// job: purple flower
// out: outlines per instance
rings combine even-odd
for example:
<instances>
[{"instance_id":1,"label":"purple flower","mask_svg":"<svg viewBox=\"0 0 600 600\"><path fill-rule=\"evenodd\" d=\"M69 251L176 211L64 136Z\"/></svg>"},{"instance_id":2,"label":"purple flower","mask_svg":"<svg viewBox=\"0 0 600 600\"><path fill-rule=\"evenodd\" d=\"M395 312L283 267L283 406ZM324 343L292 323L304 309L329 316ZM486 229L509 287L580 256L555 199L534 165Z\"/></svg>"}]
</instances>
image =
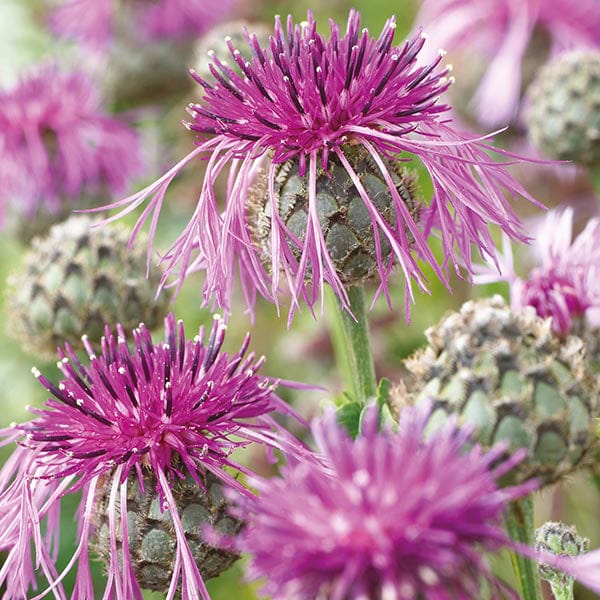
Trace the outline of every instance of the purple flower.
<instances>
[{"instance_id":1,"label":"purple flower","mask_svg":"<svg viewBox=\"0 0 600 600\"><path fill-rule=\"evenodd\" d=\"M171 489L176 482L190 476L201 488L208 472L242 494L249 494L228 469L249 472L231 457L233 451L254 441L298 455L302 447L269 416L273 411L292 412L274 393L275 382L256 374L265 359L247 355L249 336L238 353L230 356L221 351L226 327L222 320L216 319L205 345L203 330L192 340L185 340L183 325L170 314L165 320L165 343L154 344L144 324L133 332L134 344L131 350L119 325L115 336L107 326L100 356L84 340L91 364L84 366L68 345L60 353L59 367L64 377L57 387L34 369L35 376L52 395L43 409L32 409L35 419L0 432L6 443L17 442L19 447L0 472L0 548L9 552L0 574L0 583L7 591L5 598L23 598L35 583L35 575L44 576L59 599L67 597L61 583L64 574L77 564L76 586L72 597L83 600L94 598L89 565L89 544L94 532L95 505L100 488L111 490L108 514L111 555L104 597L141 599L140 585L133 571L128 538L117 539L117 531L127 529L122 521L127 513L127 484L138 480L143 493L157 494L163 507L169 510L177 539L172 580L167 598L173 598L179 581L183 600L209 597L194 558ZM77 547L65 571L59 574L55 568L61 498L76 491L82 491ZM156 489L144 489L142 470L155 474Z\"/></svg>"},{"instance_id":2,"label":"purple flower","mask_svg":"<svg viewBox=\"0 0 600 600\"><path fill-rule=\"evenodd\" d=\"M248 521L236 544L252 556L248 567L251 578L267 578L263 592L277 600L310 600L318 598L353 600L378 598L443 600L480 598L481 582L485 578L498 595L501 590L514 599L507 586L494 577L482 554L512 545L502 528L502 519L509 502L529 493L536 482L500 489L495 480L522 459L522 452L507 460L502 458L505 447L485 451L478 445L469 445L469 432L451 423L425 437L430 410L422 406L402 411L399 433L385 429L378 433L376 412L373 408L364 421L361 435L354 442L331 415L313 427L323 465L308 461L291 463L283 470L281 478L251 480L261 497L241 500L238 508Z\"/></svg>"},{"instance_id":3,"label":"purple flower","mask_svg":"<svg viewBox=\"0 0 600 600\"><path fill-rule=\"evenodd\" d=\"M141 151L138 137L134 130L101 110L99 96L91 81L79 72L61 72L56 66L48 65L38 69L10 90L0 92L0 169L0 219L5 217L8 205L26 216L32 216L41 206L49 213L56 213L66 204L76 205L87 193L123 193L132 177L140 173L142 164Z\"/></svg>"},{"instance_id":4,"label":"purple flower","mask_svg":"<svg viewBox=\"0 0 600 600\"><path fill-rule=\"evenodd\" d=\"M525 278L520 278L515 272L510 242L505 237L503 245L504 254L486 268L482 266L474 279L476 283L489 283L497 281L507 281L510 285L511 307L518 311L527 306L533 306L539 316L552 319L554 331L561 335L567 335L571 330L574 318L584 317L592 328L600 328L600 218L590 219L583 231L573 240L573 208L549 211L535 232L535 242L532 248L536 263Z\"/></svg>"},{"instance_id":5,"label":"purple flower","mask_svg":"<svg viewBox=\"0 0 600 600\"><path fill-rule=\"evenodd\" d=\"M470 431L450 422L432 433L427 430L431 408L426 403L402 410L398 433L388 429L378 432L376 410L371 408L362 423L362 432L354 442L331 414L312 428L319 450L313 461L291 462L277 479L251 479L260 496L237 500L237 510L247 519L247 526L236 540L225 540L251 556L248 569L251 579L266 578L263 592L276 600L311 600L317 597L332 600L374 598L439 600L480 598L482 581L486 580L493 598L518 598L518 594L493 575L483 555L507 547L530 557L537 557L567 572L598 593L600 589L599 569L600 552L596 551L573 560L541 552L513 542L502 529L502 520L509 503L530 493L537 486L534 480L518 486L499 488L496 480L523 459L524 449L506 460L504 444L486 451L471 442Z\"/></svg>"},{"instance_id":6,"label":"purple flower","mask_svg":"<svg viewBox=\"0 0 600 600\"><path fill-rule=\"evenodd\" d=\"M171 38L177 40L184 36L197 36L208 30L231 12L238 0L158 0L151 3L137 2L124 2L133 17L144 34L151 39ZM54 13L52 22L55 30L66 37L74 38L94 48L103 48L111 41L118 16L119 9L117 0L65 0L63 5Z\"/></svg>"},{"instance_id":7,"label":"purple flower","mask_svg":"<svg viewBox=\"0 0 600 600\"><path fill-rule=\"evenodd\" d=\"M518 218L510 207L504 193L531 198L488 153L489 145L455 131L447 114L449 107L437 101L450 84L448 69L440 67L441 55L422 68L416 62L425 38L419 34L399 47L393 46L395 20L391 17L377 40L360 27L360 14L351 11L346 34L331 20L329 40L319 34L312 13L306 23L295 24L289 16L285 26L277 17L274 33L267 48L261 47L256 36L245 33L253 58L247 61L229 41L229 47L237 72L213 56L210 81L195 77L204 90L204 102L188 107L194 120L186 126L201 135L197 148L154 184L140 192L110 206L123 208L117 218L132 211L150 198L137 227L152 215L151 238L167 188L180 169L198 155L206 159L206 173L197 205L188 225L162 259L166 266L165 279L176 274L180 285L188 273L198 269L206 272L203 294L205 302L229 308L236 269L240 276L248 304L252 307L258 293L277 304L280 288L285 283L292 294L292 314L301 298L313 307L327 281L345 304L348 296L325 243L317 205L316 182L322 169L327 177L334 163L354 189L374 239L381 292L388 296L387 282L393 263L397 262L405 275L407 308L412 296L412 282L425 291L428 285L417 259L430 263L440 279L446 277L426 242L432 227L439 229L445 252L444 266L451 263L457 268L461 254L469 272L472 244L485 254L493 253L494 246L487 224L496 222L512 239L523 239ZM279 216L274 189L278 166L288 160L297 162L300 177L307 177L308 209L303 241L293 234ZM424 165L433 183L434 193L428 207L423 206L417 218L409 209L396 186L389 160L409 161L416 158ZM266 214L271 214L267 247L270 257L266 266L248 225L249 189L261 167L265 169ZM395 223L389 224L367 191L348 156L358 148L363 151L382 181L381 185L393 205ZM215 196L216 179L227 171L229 184L225 209L221 212ZM392 249L386 257L381 249L384 243Z\"/></svg>"},{"instance_id":8,"label":"purple flower","mask_svg":"<svg viewBox=\"0 0 600 600\"><path fill-rule=\"evenodd\" d=\"M597 0L424 0L415 22L418 27L424 27L430 37L428 48L430 52L441 47L449 51L464 49L472 55L476 53L490 61L474 97L474 101L479 121L487 126L505 125L516 116L520 105L522 67L525 54L531 46L534 33L549 41L549 52L551 56L571 47L600 46L600 23ZM543 56L540 65L548 57Z\"/></svg>"}]
</instances>

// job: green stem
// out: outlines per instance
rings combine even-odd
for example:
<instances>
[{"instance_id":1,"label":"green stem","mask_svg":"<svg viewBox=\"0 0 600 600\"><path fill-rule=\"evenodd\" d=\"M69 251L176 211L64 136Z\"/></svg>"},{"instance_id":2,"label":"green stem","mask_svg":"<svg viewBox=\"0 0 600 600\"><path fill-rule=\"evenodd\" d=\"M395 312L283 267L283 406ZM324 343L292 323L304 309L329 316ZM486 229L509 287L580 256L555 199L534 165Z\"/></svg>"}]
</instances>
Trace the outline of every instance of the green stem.
<instances>
[{"instance_id":1,"label":"green stem","mask_svg":"<svg viewBox=\"0 0 600 600\"><path fill-rule=\"evenodd\" d=\"M340 301L336 297L334 315L331 325L334 349L340 370L346 382L352 385L353 399L363 405L372 397L376 395L377 387L374 364L371 351L369 331L366 316L366 307L364 295L364 288L360 286L351 286L347 290L351 314L342 306Z\"/></svg>"},{"instance_id":2,"label":"green stem","mask_svg":"<svg viewBox=\"0 0 600 600\"><path fill-rule=\"evenodd\" d=\"M506 520L507 531L514 541L532 546L534 542L533 505L532 496L512 502ZM535 562L522 556L516 552L511 552L511 560L522 600L542 600L537 567Z\"/></svg>"},{"instance_id":3,"label":"green stem","mask_svg":"<svg viewBox=\"0 0 600 600\"><path fill-rule=\"evenodd\" d=\"M589 173L591 182L598 198L600 198L600 167L591 167Z\"/></svg>"}]
</instances>

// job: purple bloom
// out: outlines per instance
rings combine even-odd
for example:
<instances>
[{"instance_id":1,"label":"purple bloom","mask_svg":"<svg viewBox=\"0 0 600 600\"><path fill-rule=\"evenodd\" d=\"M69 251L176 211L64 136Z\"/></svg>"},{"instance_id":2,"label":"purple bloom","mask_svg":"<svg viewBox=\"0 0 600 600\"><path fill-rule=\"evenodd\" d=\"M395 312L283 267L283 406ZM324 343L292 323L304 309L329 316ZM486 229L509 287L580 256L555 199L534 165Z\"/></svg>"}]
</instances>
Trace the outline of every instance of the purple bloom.
<instances>
[{"instance_id":1,"label":"purple bloom","mask_svg":"<svg viewBox=\"0 0 600 600\"><path fill-rule=\"evenodd\" d=\"M165 343L154 344L144 324L133 332L134 346L130 350L121 325L114 335L107 326L100 356L84 340L91 364L85 367L68 345L59 354L63 379L57 387L34 369L39 381L52 395L43 409L32 409L35 419L0 432L6 443L17 442L19 447L0 472L0 548L9 552L0 574L0 583L7 591L5 598L23 598L35 581L35 574L45 577L57 597L66 598L61 582L63 575L77 564L77 578L73 598L89 600L94 597L89 566L89 544L94 532L94 507L100 488L111 490L108 515L112 553L104 597L141 600L140 586L133 571L127 536L118 541L122 550L117 554L117 530L125 530L128 481L138 481L144 491L142 468L156 476L156 489L143 492L159 496L162 506L169 510L177 539L172 580L167 598L173 598L179 581L183 600L209 597L184 532L171 490L174 483L188 475L201 486L207 471L244 495L247 491L226 468L248 472L230 456L235 449L256 442L294 454L302 447L269 416L272 411L291 412L274 393L275 382L256 374L265 359L247 353L249 336L238 353L229 356L221 351L226 325L217 318L205 345L203 330L192 340L185 340L183 325L170 314L165 320ZM81 490L82 495L76 551L62 574L57 573L55 563L60 525L60 506L63 496Z\"/></svg>"},{"instance_id":2,"label":"purple bloom","mask_svg":"<svg viewBox=\"0 0 600 600\"><path fill-rule=\"evenodd\" d=\"M99 96L92 83L83 74L75 72L62 72L55 66L45 66L30 75L10 90L0 92L0 170L0 218L4 218L9 204L20 213L30 217L42 206L47 212L56 213L66 204L76 204L87 193L123 193L133 176L139 174L142 165L141 150L138 137L134 130L101 110Z\"/></svg>"},{"instance_id":3,"label":"purple bloom","mask_svg":"<svg viewBox=\"0 0 600 600\"><path fill-rule=\"evenodd\" d=\"M490 62L474 98L477 114L481 123L492 126L505 125L516 116L520 104L522 63L534 35L538 33L548 40L550 56L566 49L600 45L600 23L597 0L424 0L415 22L418 27L424 27L430 36L429 51L442 47L447 50L464 49L471 54L479 53Z\"/></svg>"},{"instance_id":4,"label":"purple bloom","mask_svg":"<svg viewBox=\"0 0 600 600\"><path fill-rule=\"evenodd\" d=\"M584 317L592 328L600 328L600 218L591 218L583 231L573 240L573 208L549 211L535 233L535 242L532 248L535 254L536 265L531 269L526 278L521 278L516 274L510 242L505 238L503 243L504 253L494 264L479 269L480 274L475 277L475 283L489 283L497 281L507 281L510 285L511 307L517 311L532 305L539 316L552 319L554 331L561 335L567 335L571 330L574 318Z\"/></svg>"},{"instance_id":5,"label":"purple bloom","mask_svg":"<svg viewBox=\"0 0 600 600\"><path fill-rule=\"evenodd\" d=\"M424 438L430 412L428 407L407 408L401 416L399 433L385 430L378 433L376 411L371 409L360 435L354 442L331 415L313 427L324 467L313 461L288 464L280 478L252 480L261 497L241 500L238 508L248 521L237 542L240 549L251 554L248 574L253 578L267 577L264 593L276 599L299 600L326 598L330 600L391 599L465 600L480 597L482 579L486 579L499 598L501 591L517 599L491 572L482 553L512 545L502 528L502 518L509 502L530 493L536 482L500 489L495 480L522 459L522 453L502 460L503 446L485 452L479 445L469 446L469 432L451 423Z\"/></svg>"},{"instance_id":6,"label":"purple bloom","mask_svg":"<svg viewBox=\"0 0 600 600\"><path fill-rule=\"evenodd\" d=\"M150 3L130 1L124 2L142 32L152 39L170 38L177 40L184 36L196 36L202 34L231 12L237 0L160 0ZM53 16L53 25L55 30L66 37L77 39L92 47L103 48L111 41L118 16L119 8L117 0L66 0Z\"/></svg>"},{"instance_id":7,"label":"purple bloom","mask_svg":"<svg viewBox=\"0 0 600 600\"><path fill-rule=\"evenodd\" d=\"M291 462L277 479L251 479L260 496L237 500L237 509L248 524L236 540L221 540L251 554L248 570L251 578L267 578L263 591L275 600L311 600L318 598L337 600L379 599L468 600L481 597L481 586L485 579L494 598L518 598L518 594L493 575L482 553L509 548L562 569L596 592L600 591L599 563L600 552L596 551L573 560L541 552L510 540L501 525L509 503L530 493L537 486L534 480L518 486L499 488L496 480L523 459L524 449L506 460L504 444L486 451L471 442L470 431L450 422L432 433L427 431L431 408L425 403L402 411L398 433L386 429L378 433L376 411L372 407L363 421L361 435L353 442L331 414L312 428L320 452L313 461Z\"/></svg>"},{"instance_id":8,"label":"purple bloom","mask_svg":"<svg viewBox=\"0 0 600 600\"><path fill-rule=\"evenodd\" d=\"M229 48L238 73L213 56L210 81L195 77L204 90L204 102L188 107L193 119L188 129L211 137L198 139L198 147L154 184L140 192L110 206L123 208L115 218L132 211L150 198L137 228L152 214L151 238L168 185L184 166L198 155L206 158L206 174L196 208L188 225L163 258L166 265L165 278L176 274L180 284L190 271L205 270L204 300L228 308L237 269L250 308L259 293L276 303L283 280L292 293L292 314L301 298L313 307L327 281L345 304L348 296L325 243L317 207L316 181L321 168L328 173L333 163L353 185L374 235L381 292L388 296L387 282L394 260L405 274L407 309L412 295L412 282L425 291L428 285L416 258L429 262L440 279L446 277L426 243L432 227L440 231L446 258L456 268L461 254L469 272L472 243L484 254L493 254L494 246L487 224L496 223L514 239L523 240L519 220L508 204L505 193L531 198L488 153L490 146L455 131L447 114L449 107L437 101L450 84L448 69L440 67L441 55L424 68L415 62L426 38L419 34L398 47L392 45L396 21L390 18L377 40L361 29L359 13L351 11L346 34L331 20L329 40L319 34L312 13L305 24L294 24L290 16L284 26L278 18L268 47L262 49L256 36L245 33L253 56L249 62L229 41ZM299 166L299 177L307 176L308 204L304 240L299 240L279 218L274 190L277 166L292 158ZM433 182L434 196L418 217L411 213L394 183L389 160L409 161L412 157L422 162ZM260 168L266 168L266 214L270 214L269 263L266 267L247 224L248 191ZM387 222L347 157L354 147L362 149L377 170L393 205L396 223ZM215 197L215 179L225 171L230 177L225 209L221 213ZM392 249L389 255L383 256L381 239Z\"/></svg>"}]
</instances>

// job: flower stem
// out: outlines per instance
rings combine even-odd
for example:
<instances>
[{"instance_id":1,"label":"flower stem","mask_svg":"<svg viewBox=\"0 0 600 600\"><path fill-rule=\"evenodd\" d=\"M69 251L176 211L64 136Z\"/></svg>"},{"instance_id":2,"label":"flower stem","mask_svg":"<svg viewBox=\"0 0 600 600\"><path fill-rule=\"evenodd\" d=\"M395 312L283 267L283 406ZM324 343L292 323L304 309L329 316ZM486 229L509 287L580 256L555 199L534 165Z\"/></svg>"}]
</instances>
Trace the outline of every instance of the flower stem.
<instances>
[{"instance_id":1,"label":"flower stem","mask_svg":"<svg viewBox=\"0 0 600 600\"><path fill-rule=\"evenodd\" d=\"M506 519L507 532L514 541L532 546L534 542L533 505L533 498L529 496L511 503ZM522 600L542 600L537 567L535 562L522 556L516 552L511 552L511 560Z\"/></svg>"},{"instance_id":2,"label":"flower stem","mask_svg":"<svg viewBox=\"0 0 600 600\"><path fill-rule=\"evenodd\" d=\"M595 167L597 168L592 167L589 172L590 180L595 191L597 197L600 198L600 167Z\"/></svg>"},{"instance_id":3,"label":"flower stem","mask_svg":"<svg viewBox=\"0 0 600 600\"><path fill-rule=\"evenodd\" d=\"M377 386L374 364L371 351L370 339L365 307L364 288L360 286L352 286L347 289L351 315L343 306L337 297L335 303L334 317L331 324L333 343L337 361L341 372L346 382L352 386L353 399L363 405L376 394Z\"/></svg>"}]
</instances>

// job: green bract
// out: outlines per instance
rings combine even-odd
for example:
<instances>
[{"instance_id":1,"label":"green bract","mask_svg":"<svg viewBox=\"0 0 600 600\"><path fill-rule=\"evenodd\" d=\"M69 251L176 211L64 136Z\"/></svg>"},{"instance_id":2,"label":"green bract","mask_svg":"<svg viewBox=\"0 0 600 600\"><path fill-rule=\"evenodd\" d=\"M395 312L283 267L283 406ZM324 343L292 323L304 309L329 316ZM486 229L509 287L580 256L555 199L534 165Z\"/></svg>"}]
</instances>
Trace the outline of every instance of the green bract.
<instances>
[{"instance_id":1,"label":"green bract","mask_svg":"<svg viewBox=\"0 0 600 600\"><path fill-rule=\"evenodd\" d=\"M410 376L404 388L396 389L394 401L416 403L425 398L434 399L434 407L429 428L435 428L452 414L458 414L461 421L475 425L478 441L485 446L491 446L503 440L508 440L510 452L522 447L528 450L527 458L514 468L508 480L524 481L538 476L545 484L555 481L573 470L584 461L595 441L595 419L598 407L599 381L593 377L583 341L574 336L562 341L551 332L551 321L539 318L531 306L519 314L512 313L501 297L466 302L459 311L447 316L437 325L426 331L428 345L406 361Z\"/></svg>"},{"instance_id":2,"label":"green bract","mask_svg":"<svg viewBox=\"0 0 600 600\"><path fill-rule=\"evenodd\" d=\"M35 238L20 270L9 279L8 301L11 317L8 323L9 331L30 353L43 357L54 357L57 346L68 342L77 348L81 345L80 338L85 334L92 344L98 343L104 332L104 325L120 322L126 330L143 322L151 329L163 321L168 303L168 294L162 293L155 299L160 279L160 272L153 268L146 279L146 244L140 239L128 250L129 233L124 226L107 226L91 229L95 221L87 216L73 216L63 223L53 226L45 238Z\"/></svg>"},{"instance_id":3,"label":"green bract","mask_svg":"<svg viewBox=\"0 0 600 600\"><path fill-rule=\"evenodd\" d=\"M530 141L543 153L550 158L573 161L583 165L600 165L600 51L572 51L545 65L528 90L525 117Z\"/></svg>"}]
</instances>

